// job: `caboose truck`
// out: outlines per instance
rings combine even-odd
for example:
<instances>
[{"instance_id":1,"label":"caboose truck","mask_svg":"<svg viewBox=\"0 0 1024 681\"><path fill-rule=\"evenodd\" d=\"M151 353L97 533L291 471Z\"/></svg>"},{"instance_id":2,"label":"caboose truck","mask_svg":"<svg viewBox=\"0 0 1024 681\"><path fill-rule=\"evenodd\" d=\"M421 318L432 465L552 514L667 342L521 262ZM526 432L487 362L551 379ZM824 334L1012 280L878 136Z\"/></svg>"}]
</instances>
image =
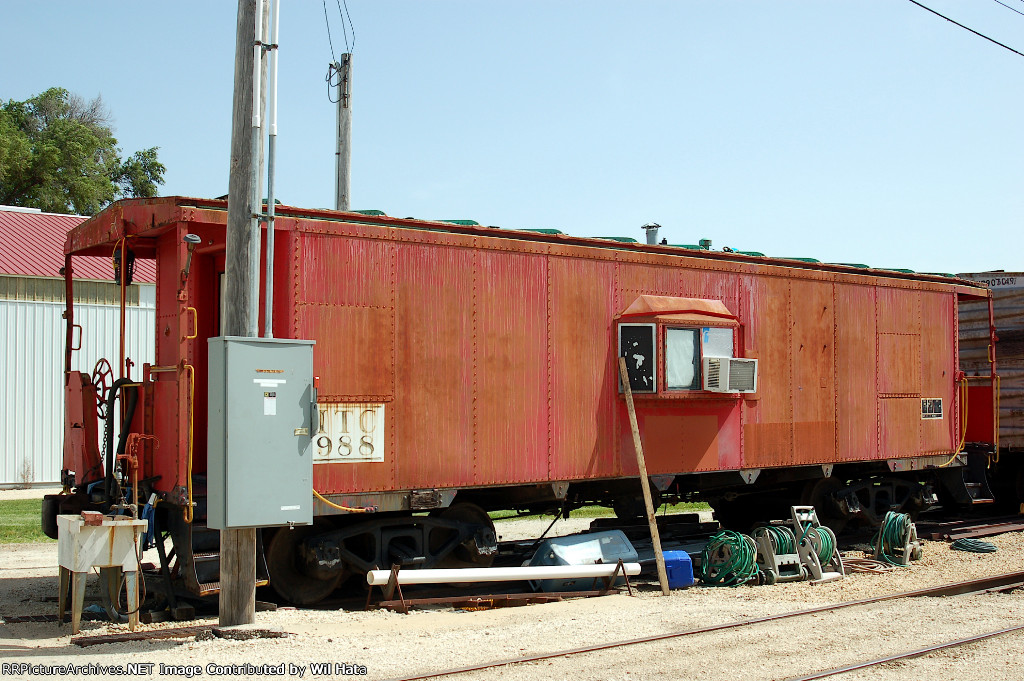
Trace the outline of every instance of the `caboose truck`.
<instances>
[{"instance_id":1,"label":"caboose truck","mask_svg":"<svg viewBox=\"0 0 1024 681\"><path fill-rule=\"evenodd\" d=\"M792 503L810 502L835 529L853 517L870 520L893 508L915 513L930 500L939 480L950 495L970 503L984 502L983 473L988 454L962 455L962 383L957 356L957 311L960 300L988 300L986 287L957 278L687 247L566 236L553 230L519 231L484 227L468 221L436 222L391 218L377 211L345 213L280 207L276 217L273 337L314 340L319 420L314 426L314 525L264 531L266 566L271 585L287 600L304 605L324 598L349 575L396 563L420 568L491 564L497 541L488 510L567 511L589 502L611 506L624 518L642 513L637 466L616 365L626 356L650 477L661 498L706 499L726 524L779 515ZM220 335L226 202L172 197L118 202L74 229L67 239L65 495L46 500L44 525L59 513L157 496L157 533L173 539L173 572L196 595L218 591L217 534L206 526L208 338ZM75 257L123 252L129 257L156 259L156 364L139 367L119 357L113 378L100 366L90 375L81 355L72 294ZM138 495L128 494L131 478L118 457L131 433L138 455ZM116 437L111 419L119 403L126 417ZM96 405L107 406L102 425Z\"/></svg>"}]
</instances>

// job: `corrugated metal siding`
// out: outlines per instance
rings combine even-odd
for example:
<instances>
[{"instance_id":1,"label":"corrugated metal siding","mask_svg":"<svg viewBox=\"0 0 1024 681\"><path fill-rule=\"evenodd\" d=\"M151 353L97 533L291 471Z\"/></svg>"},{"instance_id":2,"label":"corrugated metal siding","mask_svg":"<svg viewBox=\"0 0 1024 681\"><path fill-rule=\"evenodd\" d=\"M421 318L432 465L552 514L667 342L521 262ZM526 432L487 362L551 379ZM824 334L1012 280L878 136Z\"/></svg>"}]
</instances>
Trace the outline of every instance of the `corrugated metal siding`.
<instances>
[{"instance_id":1,"label":"corrugated metal siding","mask_svg":"<svg viewBox=\"0 0 1024 681\"><path fill-rule=\"evenodd\" d=\"M949 330L954 327L955 304L954 297L931 292L921 292L922 314L922 371L921 398L942 399L943 415L941 419L921 419L921 450L922 454L947 452L949 441L959 442L961 410L955 385L947 379L957 372L955 339Z\"/></svg>"},{"instance_id":2,"label":"corrugated metal siding","mask_svg":"<svg viewBox=\"0 0 1024 681\"><path fill-rule=\"evenodd\" d=\"M61 278L54 278L0 275L0 299L31 301L53 301L62 302L65 297L65 281ZM120 286L114 282L88 281L76 281L74 289L74 299L76 303L86 303L116 305L120 305ZM126 303L132 306L139 305L140 284L132 284L126 287Z\"/></svg>"},{"instance_id":3,"label":"corrugated metal siding","mask_svg":"<svg viewBox=\"0 0 1024 681\"><path fill-rule=\"evenodd\" d=\"M791 281L782 278L750 277L747 281L744 309L749 310L749 317L744 319L746 339L746 356L759 359L758 389L760 400L755 403L744 403L745 415L743 429L743 467L758 468L790 464L794 462L793 416L793 399L791 355L793 349L790 329L791 321Z\"/></svg>"},{"instance_id":4,"label":"corrugated metal siding","mask_svg":"<svg viewBox=\"0 0 1024 681\"><path fill-rule=\"evenodd\" d=\"M550 285L550 336L552 375L549 400L552 420L549 464L551 479L568 479L582 471L592 471L596 475L615 470L617 458L614 444L616 395L608 386L617 385L617 375L615 339L611 320L618 311L614 306L615 263L611 262L594 263L571 257L552 257L548 266ZM562 367L578 367L584 370L566 371Z\"/></svg>"},{"instance_id":5,"label":"corrugated metal siding","mask_svg":"<svg viewBox=\"0 0 1024 681\"><path fill-rule=\"evenodd\" d=\"M997 373L1000 377L999 414L1000 444L1005 447L1024 447L1024 273L1004 272L988 272L959 275L965 278L989 284L993 292L993 308L998 339L996 346ZM959 309L959 330L961 365L968 376L987 376L989 372L988 353L989 338L987 301L961 303ZM970 406L977 404L973 399Z\"/></svg>"},{"instance_id":6,"label":"corrugated metal siding","mask_svg":"<svg viewBox=\"0 0 1024 681\"><path fill-rule=\"evenodd\" d=\"M399 253L399 271L405 274L397 287L397 326L402 330L397 339L397 377L395 413L397 432L395 452L395 483L404 488L472 485L474 477L473 421L474 415L473 395L475 343L487 341L473 337L472 298L474 287L475 254L467 249L440 249L404 243Z\"/></svg>"},{"instance_id":7,"label":"corrugated metal siding","mask_svg":"<svg viewBox=\"0 0 1024 681\"><path fill-rule=\"evenodd\" d=\"M835 394L835 331L833 286L826 283L796 279L791 285L793 388L793 442L797 460L807 460L817 456L833 461L836 453L835 432L836 427Z\"/></svg>"},{"instance_id":8,"label":"corrugated metal siding","mask_svg":"<svg viewBox=\"0 0 1024 681\"><path fill-rule=\"evenodd\" d=\"M845 284L835 287L837 368L836 377L836 400L838 417L836 432L838 460L876 459L880 457L878 442L879 416L877 405L877 371L862 371L864 357L875 357L877 350L875 299L875 288Z\"/></svg>"},{"instance_id":9,"label":"corrugated metal siding","mask_svg":"<svg viewBox=\"0 0 1024 681\"><path fill-rule=\"evenodd\" d=\"M0 336L0 375L5 397L0 416L0 486L28 483L59 483L63 446L63 383L62 379L64 339L63 303L52 302L0 300L0 317L4 331ZM83 327L81 350L73 354L73 368L90 373L97 359L104 356L117 363L119 315L117 307L95 305L77 305L75 321ZM142 362L153 362L154 332L154 311L151 301L148 307L130 307L127 316L128 339L126 353L136 364L136 371L141 372ZM147 292L143 297L152 300L152 294Z\"/></svg>"},{"instance_id":10,"label":"corrugated metal siding","mask_svg":"<svg viewBox=\"0 0 1024 681\"><path fill-rule=\"evenodd\" d=\"M549 429L548 315L547 291L548 287L547 259L542 256L484 252L477 255L477 279L474 283L474 337L478 346L474 358L474 483L487 485L509 482L543 481L548 478ZM599 372L605 362L599 362L593 369Z\"/></svg>"}]
</instances>

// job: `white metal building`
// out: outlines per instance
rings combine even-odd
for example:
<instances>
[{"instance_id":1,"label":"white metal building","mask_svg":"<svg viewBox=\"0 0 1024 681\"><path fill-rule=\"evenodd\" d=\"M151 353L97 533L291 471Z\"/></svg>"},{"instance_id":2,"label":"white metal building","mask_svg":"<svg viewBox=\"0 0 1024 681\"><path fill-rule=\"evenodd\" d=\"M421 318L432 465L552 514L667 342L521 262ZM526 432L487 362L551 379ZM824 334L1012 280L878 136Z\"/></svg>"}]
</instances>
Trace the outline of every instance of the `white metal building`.
<instances>
[{"instance_id":1,"label":"white metal building","mask_svg":"<svg viewBox=\"0 0 1024 681\"><path fill-rule=\"evenodd\" d=\"M63 248L67 232L86 218L79 216L49 214L30 209L0 206L0 384L4 388L0 403L0 488L53 485L59 484L63 452L63 430L64 284L60 271L64 264ZM117 370L120 288L112 281L113 271L109 258L75 258L75 322L82 326L81 349L73 353L72 368L91 373L99 358L106 357ZM134 361L140 374L143 363L154 361L155 268L152 261L137 261L134 282L127 290L126 355Z\"/></svg>"}]
</instances>

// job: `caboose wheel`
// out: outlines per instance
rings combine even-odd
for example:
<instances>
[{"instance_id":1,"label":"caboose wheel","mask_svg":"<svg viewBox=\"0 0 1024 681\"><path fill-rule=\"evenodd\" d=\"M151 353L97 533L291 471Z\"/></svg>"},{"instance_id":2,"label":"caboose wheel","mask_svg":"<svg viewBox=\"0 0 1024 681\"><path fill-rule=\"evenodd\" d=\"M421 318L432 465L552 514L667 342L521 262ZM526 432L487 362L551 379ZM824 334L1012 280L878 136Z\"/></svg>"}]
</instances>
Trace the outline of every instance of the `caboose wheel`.
<instances>
[{"instance_id":1,"label":"caboose wheel","mask_svg":"<svg viewBox=\"0 0 1024 681\"><path fill-rule=\"evenodd\" d=\"M840 507L834 494L845 486L841 480L833 477L827 477L808 484L803 497L804 505L809 505L814 507L820 523L832 530L834 534L839 535L852 518Z\"/></svg>"},{"instance_id":2,"label":"caboose wheel","mask_svg":"<svg viewBox=\"0 0 1024 681\"><path fill-rule=\"evenodd\" d=\"M486 526L493 534L494 530L493 523L485 511L474 503L461 502L431 514L448 521ZM439 561L436 568L491 567L494 560L495 554L482 554L474 551L472 546L467 546L468 541L458 546ZM432 544L442 544L446 537L440 536L432 539Z\"/></svg>"},{"instance_id":3,"label":"caboose wheel","mask_svg":"<svg viewBox=\"0 0 1024 681\"><path fill-rule=\"evenodd\" d=\"M303 539L326 531L325 527L314 525L291 529L283 528L275 532L268 545L265 554L271 585L280 596L297 605L310 605L321 601L333 592L348 573L345 569L326 575L315 574L300 551Z\"/></svg>"}]
</instances>

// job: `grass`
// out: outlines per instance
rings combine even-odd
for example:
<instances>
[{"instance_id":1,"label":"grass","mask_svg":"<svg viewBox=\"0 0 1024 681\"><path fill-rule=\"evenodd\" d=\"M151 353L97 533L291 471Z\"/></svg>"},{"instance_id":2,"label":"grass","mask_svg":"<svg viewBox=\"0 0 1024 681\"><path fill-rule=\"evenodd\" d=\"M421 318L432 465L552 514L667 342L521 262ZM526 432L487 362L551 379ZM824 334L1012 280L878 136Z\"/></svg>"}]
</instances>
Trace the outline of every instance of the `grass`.
<instances>
[{"instance_id":1,"label":"grass","mask_svg":"<svg viewBox=\"0 0 1024 681\"><path fill-rule=\"evenodd\" d=\"M712 510L707 504L685 502L661 507L657 510L659 515L664 514L687 513ZM579 518L593 518L610 517L614 515L612 509L599 506L585 506L571 512L570 517ZM522 517L514 511L497 511L488 513L492 520L497 521L516 519Z\"/></svg>"},{"instance_id":2,"label":"grass","mask_svg":"<svg viewBox=\"0 0 1024 681\"><path fill-rule=\"evenodd\" d=\"M48 542L53 541L44 535L41 528L41 499L18 499L0 501L0 544Z\"/></svg>"},{"instance_id":3,"label":"grass","mask_svg":"<svg viewBox=\"0 0 1024 681\"><path fill-rule=\"evenodd\" d=\"M0 544L48 542L53 541L44 535L41 528L41 499L22 499L14 500L0 501ZM596 518L614 516L612 509L599 506L587 506L571 511L571 517L582 518ZM709 505L702 503L681 503L664 506L658 509L658 513L684 513L710 510ZM496 511L488 514L495 521L510 520L522 517L514 511Z\"/></svg>"}]
</instances>

